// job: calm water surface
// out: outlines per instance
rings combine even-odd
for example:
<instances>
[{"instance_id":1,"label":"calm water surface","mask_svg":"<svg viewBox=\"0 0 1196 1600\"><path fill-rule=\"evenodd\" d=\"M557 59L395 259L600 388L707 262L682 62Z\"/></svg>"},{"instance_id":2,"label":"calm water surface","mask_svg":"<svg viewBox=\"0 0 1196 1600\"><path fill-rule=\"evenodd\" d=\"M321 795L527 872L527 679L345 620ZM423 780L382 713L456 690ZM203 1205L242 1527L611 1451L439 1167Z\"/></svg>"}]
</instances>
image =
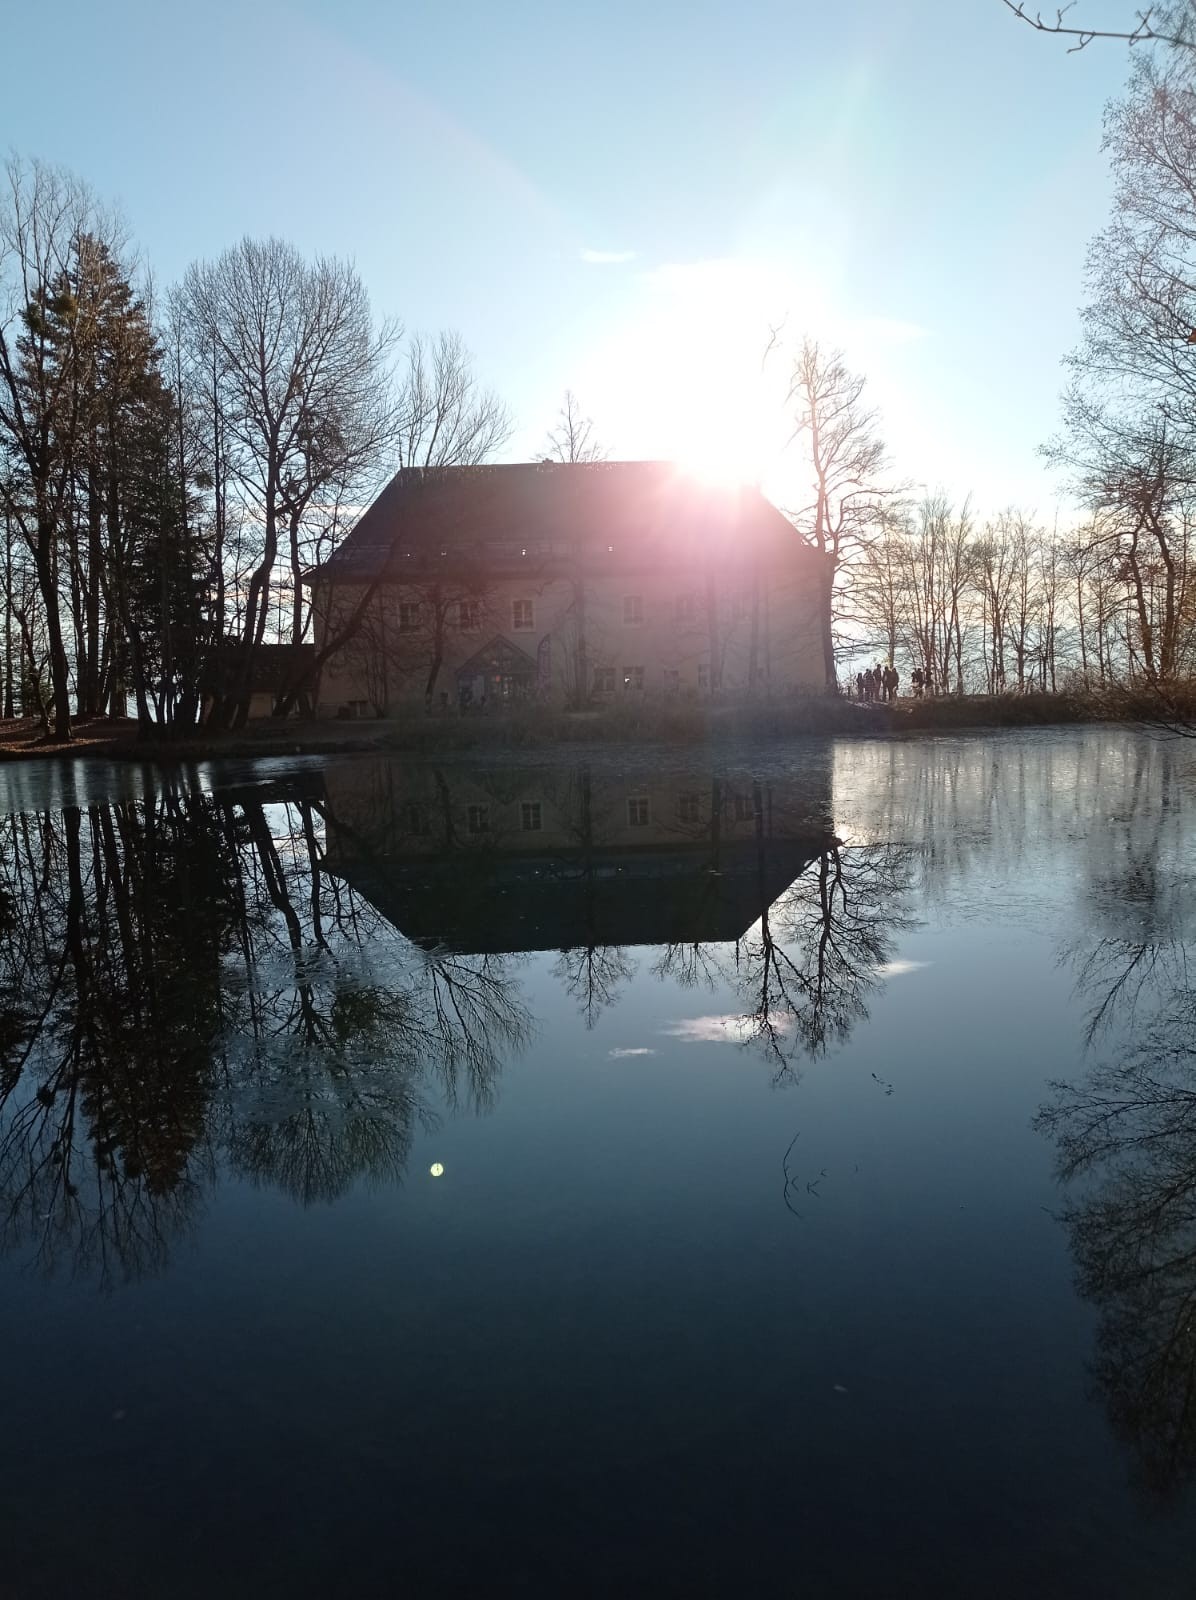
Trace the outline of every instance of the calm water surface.
<instances>
[{"instance_id":1,"label":"calm water surface","mask_svg":"<svg viewBox=\"0 0 1196 1600\"><path fill-rule=\"evenodd\" d=\"M397 1593L1188 1596L1196 1583L1196 1008L1188 970L1196 857L1196 748L1122 730L908 742L810 742L711 759L602 752L587 765L423 766L374 758L200 768L168 786L134 767L28 765L0 770L0 1485L3 1596L373 1595Z\"/></svg>"}]
</instances>

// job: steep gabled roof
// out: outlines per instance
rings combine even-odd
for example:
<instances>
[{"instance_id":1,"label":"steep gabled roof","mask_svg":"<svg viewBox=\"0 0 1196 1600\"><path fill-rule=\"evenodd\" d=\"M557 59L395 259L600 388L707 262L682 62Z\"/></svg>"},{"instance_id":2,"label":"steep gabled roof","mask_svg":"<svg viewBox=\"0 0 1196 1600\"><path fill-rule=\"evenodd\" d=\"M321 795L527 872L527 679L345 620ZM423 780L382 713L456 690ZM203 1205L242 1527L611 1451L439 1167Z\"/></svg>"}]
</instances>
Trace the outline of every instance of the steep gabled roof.
<instances>
[{"instance_id":1,"label":"steep gabled roof","mask_svg":"<svg viewBox=\"0 0 1196 1600\"><path fill-rule=\"evenodd\" d=\"M329 871L358 891L398 930L425 948L445 948L465 954L524 953L591 946L623 946L731 942L741 937L817 857L825 837L812 835L806 838L735 841L723 846L718 874L709 871L709 846L599 851L588 872L576 851L518 855L483 849L468 849L411 861L336 859Z\"/></svg>"},{"instance_id":2,"label":"steep gabled roof","mask_svg":"<svg viewBox=\"0 0 1196 1600\"><path fill-rule=\"evenodd\" d=\"M590 560L609 551L617 560L744 553L745 543L778 557L796 554L803 548L791 524L756 488L714 489L668 462L547 463L402 470L391 480L329 560L309 576L346 580L370 578L381 572L396 578L441 559L487 565L572 559L582 544Z\"/></svg>"}]
</instances>

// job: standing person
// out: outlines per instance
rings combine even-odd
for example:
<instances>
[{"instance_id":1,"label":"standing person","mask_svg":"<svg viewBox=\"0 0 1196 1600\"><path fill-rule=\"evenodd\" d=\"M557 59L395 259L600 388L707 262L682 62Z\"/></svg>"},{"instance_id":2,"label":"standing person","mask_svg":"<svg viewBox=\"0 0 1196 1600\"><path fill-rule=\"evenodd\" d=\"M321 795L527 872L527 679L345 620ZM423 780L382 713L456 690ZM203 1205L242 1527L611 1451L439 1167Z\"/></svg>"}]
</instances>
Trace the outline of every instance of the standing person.
<instances>
[{"instance_id":1,"label":"standing person","mask_svg":"<svg viewBox=\"0 0 1196 1600\"><path fill-rule=\"evenodd\" d=\"M861 703L865 702L867 698L867 687L865 679L865 674L861 671L856 674L857 696Z\"/></svg>"},{"instance_id":2,"label":"standing person","mask_svg":"<svg viewBox=\"0 0 1196 1600\"><path fill-rule=\"evenodd\" d=\"M886 667L885 680L888 701L891 705L896 700L899 682L899 675L894 665L891 663Z\"/></svg>"},{"instance_id":3,"label":"standing person","mask_svg":"<svg viewBox=\"0 0 1196 1600\"><path fill-rule=\"evenodd\" d=\"M923 678L922 668L916 666L911 673L911 682L914 698L922 698Z\"/></svg>"}]
</instances>

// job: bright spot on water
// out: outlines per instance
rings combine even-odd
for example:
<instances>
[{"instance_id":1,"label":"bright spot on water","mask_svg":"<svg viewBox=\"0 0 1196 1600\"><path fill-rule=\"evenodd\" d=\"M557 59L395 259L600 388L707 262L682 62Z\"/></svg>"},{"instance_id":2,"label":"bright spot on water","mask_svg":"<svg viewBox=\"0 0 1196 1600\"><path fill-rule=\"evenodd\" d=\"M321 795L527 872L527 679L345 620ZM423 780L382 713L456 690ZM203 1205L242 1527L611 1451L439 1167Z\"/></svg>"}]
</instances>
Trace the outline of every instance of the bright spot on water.
<instances>
[{"instance_id":1,"label":"bright spot on water","mask_svg":"<svg viewBox=\"0 0 1196 1600\"><path fill-rule=\"evenodd\" d=\"M443 1163L438 1162L434 1162L430 1168L430 1174L434 1177L438 1177L442 1175L444 1171Z\"/></svg>"}]
</instances>

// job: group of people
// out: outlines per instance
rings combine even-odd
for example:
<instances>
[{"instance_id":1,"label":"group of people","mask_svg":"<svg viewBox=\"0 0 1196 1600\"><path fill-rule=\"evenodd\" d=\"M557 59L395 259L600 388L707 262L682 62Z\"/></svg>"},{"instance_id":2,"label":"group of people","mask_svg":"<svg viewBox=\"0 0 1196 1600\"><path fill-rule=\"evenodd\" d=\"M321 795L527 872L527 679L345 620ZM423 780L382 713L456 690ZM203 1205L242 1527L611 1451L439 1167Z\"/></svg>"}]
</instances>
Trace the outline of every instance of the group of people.
<instances>
[{"instance_id":1,"label":"group of people","mask_svg":"<svg viewBox=\"0 0 1196 1600\"><path fill-rule=\"evenodd\" d=\"M899 674L891 663L884 665L877 663L873 668L864 670L856 675L857 698L864 702L886 701L891 703L896 699L899 682Z\"/></svg>"}]
</instances>

